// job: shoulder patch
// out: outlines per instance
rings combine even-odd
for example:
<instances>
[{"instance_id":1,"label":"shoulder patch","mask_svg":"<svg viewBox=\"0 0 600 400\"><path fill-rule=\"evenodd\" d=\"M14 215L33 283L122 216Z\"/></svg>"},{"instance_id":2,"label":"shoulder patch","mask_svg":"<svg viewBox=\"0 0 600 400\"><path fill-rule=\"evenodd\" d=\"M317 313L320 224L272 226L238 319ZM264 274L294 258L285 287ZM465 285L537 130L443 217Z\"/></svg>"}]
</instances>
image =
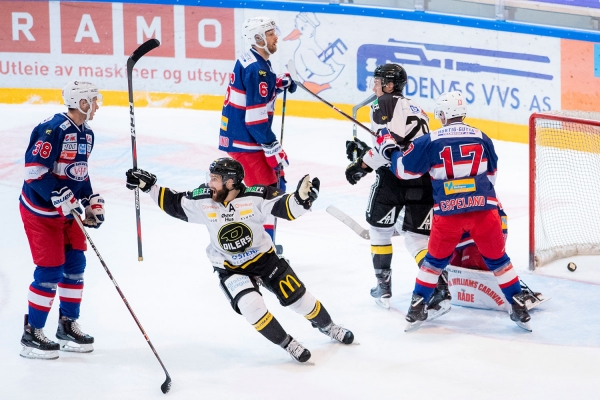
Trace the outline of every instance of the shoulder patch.
<instances>
[{"instance_id":1,"label":"shoulder patch","mask_svg":"<svg viewBox=\"0 0 600 400\"><path fill-rule=\"evenodd\" d=\"M63 131L64 130L68 129L71 125L70 121L66 121L60 125L60 127Z\"/></svg>"},{"instance_id":2,"label":"shoulder patch","mask_svg":"<svg viewBox=\"0 0 600 400\"><path fill-rule=\"evenodd\" d=\"M212 190L206 186L204 185L203 185L191 191L187 192L186 198L193 199L207 198L212 196Z\"/></svg>"},{"instance_id":3,"label":"shoulder patch","mask_svg":"<svg viewBox=\"0 0 600 400\"><path fill-rule=\"evenodd\" d=\"M256 186L246 187L243 194L244 196L248 196L265 197L264 195L265 195L267 187L266 187L262 185L254 185Z\"/></svg>"}]
</instances>

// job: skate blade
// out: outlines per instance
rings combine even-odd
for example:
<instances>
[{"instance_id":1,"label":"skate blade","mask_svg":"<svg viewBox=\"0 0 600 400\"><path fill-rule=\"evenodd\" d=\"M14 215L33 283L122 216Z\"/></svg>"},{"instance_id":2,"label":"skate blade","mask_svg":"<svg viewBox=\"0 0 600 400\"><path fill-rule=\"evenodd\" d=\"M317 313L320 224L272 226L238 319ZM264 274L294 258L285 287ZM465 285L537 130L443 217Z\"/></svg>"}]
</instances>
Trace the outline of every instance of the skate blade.
<instances>
[{"instance_id":1,"label":"skate blade","mask_svg":"<svg viewBox=\"0 0 600 400\"><path fill-rule=\"evenodd\" d=\"M517 324L516 325L525 330L529 332L532 332L532 329L529 323L530 322L513 321Z\"/></svg>"},{"instance_id":2,"label":"skate blade","mask_svg":"<svg viewBox=\"0 0 600 400\"><path fill-rule=\"evenodd\" d=\"M386 309L390 309L390 298L386 298L380 297L382 298L375 298L375 302L380 306Z\"/></svg>"},{"instance_id":3,"label":"skate blade","mask_svg":"<svg viewBox=\"0 0 600 400\"><path fill-rule=\"evenodd\" d=\"M550 297L546 298L542 296L540 296L540 301L531 302L530 300L527 300L525 305L528 310L530 310L538 306L551 299Z\"/></svg>"},{"instance_id":4,"label":"skate blade","mask_svg":"<svg viewBox=\"0 0 600 400\"><path fill-rule=\"evenodd\" d=\"M26 358L31 359L52 360L60 358L57 350L50 351L46 351L33 348L24 346L20 353L20 356Z\"/></svg>"},{"instance_id":5,"label":"skate blade","mask_svg":"<svg viewBox=\"0 0 600 400\"><path fill-rule=\"evenodd\" d=\"M408 322L408 323L405 327L404 333L405 332L410 332L415 330L419 328L425 321L417 321L413 322Z\"/></svg>"},{"instance_id":6,"label":"skate blade","mask_svg":"<svg viewBox=\"0 0 600 400\"><path fill-rule=\"evenodd\" d=\"M449 300L444 300L439 304L440 308L439 310L429 309L428 312L428 316L427 320L431 321L436 319L448 313L451 309L451 305Z\"/></svg>"},{"instance_id":7,"label":"skate blade","mask_svg":"<svg viewBox=\"0 0 600 400\"><path fill-rule=\"evenodd\" d=\"M60 350L66 352L85 353L89 353L93 351L93 344L78 344L74 342L66 340L59 340L58 341L60 345Z\"/></svg>"}]
</instances>

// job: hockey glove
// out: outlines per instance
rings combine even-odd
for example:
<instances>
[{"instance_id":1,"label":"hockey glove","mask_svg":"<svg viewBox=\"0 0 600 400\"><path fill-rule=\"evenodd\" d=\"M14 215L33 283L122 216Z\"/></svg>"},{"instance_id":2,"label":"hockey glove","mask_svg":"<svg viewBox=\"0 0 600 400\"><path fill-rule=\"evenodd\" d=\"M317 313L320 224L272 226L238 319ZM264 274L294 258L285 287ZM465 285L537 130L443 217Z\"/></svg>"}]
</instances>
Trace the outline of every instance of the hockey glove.
<instances>
[{"instance_id":1,"label":"hockey glove","mask_svg":"<svg viewBox=\"0 0 600 400\"><path fill-rule=\"evenodd\" d=\"M314 178L311 182L309 174L307 174L298 182L297 190L293 193L298 203L304 207L307 211L312 205L312 204L318 197L320 186L320 182L318 178Z\"/></svg>"},{"instance_id":2,"label":"hockey glove","mask_svg":"<svg viewBox=\"0 0 600 400\"><path fill-rule=\"evenodd\" d=\"M363 161L361 157L356 160L347 167L345 172L346 178L351 185L355 185L361 178L365 176L374 170L367 165L366 168L362 168Z\"/></svg>"},{"instance_id":3,"label":"hockey glove","mask_svg":"<svg viewBox=\"0 0 600 400\"><path fill-rule=\"evenodd\" d=\"M53 191L51 195L51 200L55 208L56 208L60 215L67 216L71 214L71 210L75 210L77 213L82 214L83 210L79 202L75 197L73 193L69 188L65 186L63 188Z\"/></svg>"},{"instance_id":4,"label":"hockey glove","mask_svg":"<svg viewBox=\"0 0 600 400\"><path fill-rule=\"evenodd\" d=\"M354 137L352 141L346 141L346 152L348 160L352 162L358 158L362 158L366 152L372 149L364 142L355 137Z\"/></svg>"},{"instance_id":5,"label":"hockey glove","mask_svg":"<svg viewBox=\"0 0 600 400\"><path fill-rule=\"evenodd\" d=\"M293 80L288 72L286 72L286 73L278 75L276 79L276 88L280 90L283 90L287 88L287 89L290 93L294 93L297 89L297 85Z\"/></svg>"},{"instance_id":6,"label":"hockey glove","mask_svg":"<svg viewBox=\"0 0 600 400\"><path fill-rule=\"evenodd\" d=\"M382 157L389 162L391 159L392 152L396 150L401 150L396 141L386 128L381 131L381 135L377 139L378 146L377 150Z\"/></svg>"},{"instance_id":7,"label":"hockey glove","mask_svg":"<svg viewBox=\"0 0 600 400\"><path fill-rule=\"evenodd\" d=\"M139 187L143 192L148 193L156 182L157 178L155 175L140 169L132 170L134 169L129 169L126 173L127 180L126 187L131 190L134 190Z\"/></svg>"},{"instance_id":8,"label":"hockey glove","mask_svg":"<svg viewBox=\"0 0 600 400\"><path fill-rule=\"evenodd\" d=\"M287 181L285 178L285 172L283 169L280 169L276 170L277 174L278 174L279 180L278 182L279 184L278 188L283 192L286 192L286 187Z\"/></svg>"},{"instance_id":9,"label":"hockey glove","mask_svg":"<svg viewBox=\"0 0 600 400\"><path fill-rule=\"evenodd\" d=\"M104 206L105 202L102 196L98 194L92 194L89 198L85 198L81 200L81 204L85 207L85 218L83 221L83 225L87 227L94 228L99 228L105 219L105 213Z\"/></svg>"},{"instance_id":10,"label":"hockey glove","mask_svg":"<svg viewBox=\"0 0 600 400\"><path fill-rule=\"evenodd\" d=\"M278 167L282 169L290 165L286 154L279 142L276 140L269 144L262 144L262 147L265 154L266 160L270 167L274 169Z\"/></svg>"}]
</instances>

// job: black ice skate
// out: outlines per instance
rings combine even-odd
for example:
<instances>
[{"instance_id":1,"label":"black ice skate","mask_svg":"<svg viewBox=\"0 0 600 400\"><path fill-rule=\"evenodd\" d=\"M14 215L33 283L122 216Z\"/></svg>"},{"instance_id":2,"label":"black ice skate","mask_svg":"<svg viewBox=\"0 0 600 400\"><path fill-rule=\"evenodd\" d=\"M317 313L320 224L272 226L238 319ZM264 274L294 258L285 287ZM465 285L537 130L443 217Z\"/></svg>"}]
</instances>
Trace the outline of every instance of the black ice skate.
<instances>
[{"instance_id":1,"label":"black ice skate","mask_svg":"<svg viewBox=\"0 0 600 400\"><path fill-rule=\"evenodd\" d=\"M391 269L378 269L375 275L377 279L377 286L371 289L370 293L372 297L374 297L377 304L387 309L391 308L390 307L390 299L392 295L391 287L392 283L391 278Z\"/></svg>"},{"instance_id":2,"label":"black ice skate","mask_svg":"<svg viewBox=\"0 0 600 400\"><path fill-rule=\"evenodd\" d=\"M405 332L409 332L418 328L428 317L428 313L426 305L423 297L419 295L413 293L410 306L407 314L405 319L409 322L405 328Z\"/></svg>"},{"instance_id":3,"label":"black ice skate","mask_svg":"<svg viewBox=\"0 0 600 400\"><path fill-rule=\"evenodd\" d=\"M349 330L342 327L332 322L330 325L324 328L318 328L320 332L321 332L341 343L346 344L350 344L354 341L354 337L353 333Z\"/></svg>"},{"instance_id":4,"label":"black ice skate","mask_svg":"<svg viewBox=\"0 0 600 400\"><path fill-rule=\"evenodd\" d=\"M93 351L94 338L91 336L82 332L76 320L70 319L62 315L59 317L59 323L56 336L59 340L60 346L60 350L70 352L88 353Z\"/></svg>"},{"instance_id":5,"label":"black ice skate","mask_svg":"<svg viewBox=\"0 0 600 400\"><path fill-rule=\"evenodd\" d=\"M448 273L444 270L440 276L439 276L437 285L431 298L428 303L428 321L434 320L449 312L451 310L451 306L450 302L452 298L448 286Z\"/></svg>"},{"instance_id":6,"label":"black ice skate","mask_svg":"<svg viewBox=\"0 0 600 400\"><path fill-rule=\"evenodd\" d=\"M28 314L25 314L24 325L24 331L21 340L21 344L24 346L19 355L26 358L35 359L53 360L58 358L59 344L47 338L42 329L37 329L30 326L28 322Z\"/></svg>"},{"instance_id":7,"label":"black ice skate","mask_svg":"<svg viewBox=\"0 0 600 400\"><path fill-rule=\"evenodd\" d=\"M551 298L545 297L539 292L535 292L531 289L521 280L520 282L521 286L521 289L524 294L525 305L529 311L530 310L538 306Z\"/></svg>"},{"instance_id":8,"label":"black ice skate","mask_svg":"<svg viewBox=\"0 0 600 400\"><path fill-rule=\"evenodd\" d=\"M289 335L289 343L283 348L297 361L303 363L309 360L311 355L310 351L303 346Z\"/></svg>"},{"instance_id":9,"label":"black ice skate","mask_svg":"<svg viewBox=\"0 0 600 400\"><path fill-rule=\"evenodd\" d=\"M513 301L514 301L511 305L511 309L509 312L511 320L515 322L518 326L530 332L532 331L528 321L530 321L530 317L529 313L525 304L525 300L526 294L522 292L513 296Z\"/></svg>"}]
</instances>

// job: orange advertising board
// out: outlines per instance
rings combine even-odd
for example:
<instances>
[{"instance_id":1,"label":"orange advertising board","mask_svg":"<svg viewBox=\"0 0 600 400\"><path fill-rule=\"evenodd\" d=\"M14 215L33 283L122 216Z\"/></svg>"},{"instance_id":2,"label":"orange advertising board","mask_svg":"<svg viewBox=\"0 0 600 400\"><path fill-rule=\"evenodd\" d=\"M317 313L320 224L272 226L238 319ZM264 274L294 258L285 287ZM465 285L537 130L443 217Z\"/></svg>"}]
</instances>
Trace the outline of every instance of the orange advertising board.
<instances>
[{"instance_id":1,"label":"orange advertising board","mask_svg":"<svg viewBox=\"0 0 600 400\"><path fill-rule=\"evenodd\" d=\"M155 38L159 40L161 44L160 47L151 52L148 56L174 57L174 6L162 5L123 4L124 38L124 55L129 55L140 45L149 39Z\"/></svg>"},{"instance_id":2,"label":"orange advertising board","mask_svg":"<svg viewBox=\"0 0 600 400\"><path fill-rule=\"evenodd\" d=\"M67 54L86 54L109 55L113 55L113 38L112 7L112 3L64 2L60 2L60 9L61 35L62 53Z\"/></svg>"},{"instance_id":3,"label":"orange advertising board","mask_svg":"<svg viewBox=\"0 0 600 400\"><path fill-rule=\"evenodd\" d=\"M50 53L50 35L49 2L44 2L2 1L0 6L2 10L0 13L0 52L48 53Z\"/></svg>"},{"instance_id":4,"label":"orange advertising board","mask_svg":"<svg viewBox=\"0 0 600 400\"><path fill-rule=\"evenodd\" d=\"M561 39L561 110L600 111L600 76L596 76L595 71L595 48L598 44L580 41Z\"/></svg>"}]
</instances>

